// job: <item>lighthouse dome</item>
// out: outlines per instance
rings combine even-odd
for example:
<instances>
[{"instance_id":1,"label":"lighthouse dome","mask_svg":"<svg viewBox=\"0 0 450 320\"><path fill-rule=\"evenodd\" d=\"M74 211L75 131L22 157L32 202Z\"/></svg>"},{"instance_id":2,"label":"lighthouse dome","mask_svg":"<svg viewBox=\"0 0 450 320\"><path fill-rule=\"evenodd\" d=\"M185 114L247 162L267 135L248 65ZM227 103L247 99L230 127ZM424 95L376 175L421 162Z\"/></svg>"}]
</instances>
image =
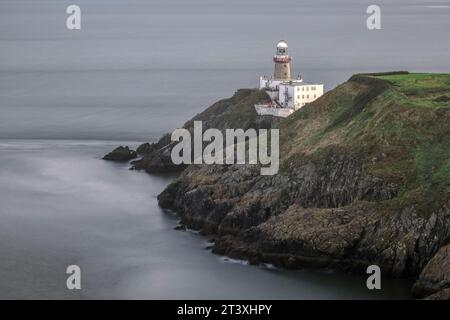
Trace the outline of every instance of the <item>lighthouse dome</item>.
<instances>
[{"instance_id":1,"label":"lighthouse dome","mask_svg":"<svg viewBox=\"0 0 450 320\"><path fill-rule=\"evenodd\" d=\"M286 41L282 40L279 42L278 41L277 48L288 48L288 45Z\"/></svg>"}]
</instances>

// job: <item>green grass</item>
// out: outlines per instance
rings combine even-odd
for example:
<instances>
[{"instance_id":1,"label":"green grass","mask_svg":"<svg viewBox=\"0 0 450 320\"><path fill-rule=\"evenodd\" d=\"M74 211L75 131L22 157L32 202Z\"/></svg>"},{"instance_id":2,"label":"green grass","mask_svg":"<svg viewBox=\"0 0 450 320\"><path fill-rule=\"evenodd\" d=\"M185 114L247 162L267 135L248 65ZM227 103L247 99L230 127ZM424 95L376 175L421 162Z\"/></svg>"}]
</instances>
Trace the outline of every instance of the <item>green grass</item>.
<instances>
[{"instance_id":1,"label":"green grass","mask_svg":"<svg viewBox=\"0 0 450 320\"><path fill-rule=\"evenodd\" d=\"M319 100L284 120L281 125L282 150L290 150L288 159L282 159L286 163L282 167L287 170L293 165L323 159L333 152L346 152L368 163L368 172L400 186L400 192L396 198L382 203L388 208L397 209L414 206L420 214L426 215L439 209L450 201L450 100L441 97L450 97L450 74L384 74L382 75L359 75L352 77L351 84L338 87L332 95ZM313 120L321 125L311 129L306 126Z\"/></svg>"},{"instance_id":2,"label":"green grass","mask_svg":"<svg viewBox=\"0 0 450 320\"><path fill-rule=\"evenodd\" d=\"M414 87L420 89L446 86L450 86L450 74L419 73L411 73L407 74L387 75L374 77L387 80L403 88L410 89Z\"/></svg>"},{"instance_id":3,"label":"green grass","mask_svg":"<svg viewBox=\"0 0 450 320\"><path fill-rule=\"evenodd\" d=\"M403 74L393 75L377 76L377 78L389 81L392 85L393 90L392 94L396 94L398 101L411 106L412 107L437 108L450 108L450 74L415 73L410 74Z\"/></svg>"},{"instance_id":4,"label":"green grass","mask_svg":"<svg viewBox=\"0 0 450 320\"><path fill-rule=\"evenodd\" d=\"M397 198L390 201L386 204L392 208L396 208L410 206L414 206L420 214L427 215L440 209L450 198L450 147L447 143L437 145L422 145L413 151L413 159L406 161L396 163L396 172L404 177L404 182L400 193ZM389 168L390 171L395 168Z\"/></svg>"},{"instance_id":5,"label":"green grass","mask_svg":"<svg viewBox=\"0 0 450 320\"><path fill-rule=\"evenodd\" d=\"M403 74L382 76L378 77L391 82L391 87L383 93L379 99L378 103L384 104L383 111L386 115L374 128L374 134L379 140L380 148L392 154L391 158L372 167L371 169L373 173L396 182L402 182L402 188L398 197L391 202L394 207L401 206L414 205L419 212L426 213L437 210L447 202L450 198L450 126L448 122L450 118L450 103L434 101L437 96L450 96L450 74Z\"/></svg>"}]
</instances>

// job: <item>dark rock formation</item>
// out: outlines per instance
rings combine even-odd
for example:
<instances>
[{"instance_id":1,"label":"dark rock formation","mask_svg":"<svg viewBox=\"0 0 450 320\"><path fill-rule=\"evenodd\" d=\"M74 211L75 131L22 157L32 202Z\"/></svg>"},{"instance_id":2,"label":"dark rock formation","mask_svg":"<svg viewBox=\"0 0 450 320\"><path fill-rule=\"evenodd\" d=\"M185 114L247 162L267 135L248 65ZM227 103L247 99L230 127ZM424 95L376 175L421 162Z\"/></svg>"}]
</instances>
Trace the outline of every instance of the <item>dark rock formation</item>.
<instances>
[{"instance_id":1,"label":"dark rock formation","mask_svg":"<svg viewBox=\"0 0 450 320\"><path fill-rule=\"evenodd\" d=\"M444 289L433 294L425 298L425 300L450 300L450 288L448 289Z\"/></svg>"},{"instance_id":2,"label":"dark rock formation","mask_svg":"<svg viewBox=\"0 0 450 320\"><path fill-rule=\"evenodd\" d=\"M450 244L441 248L434 257L430 260L421 273L413 288L413 293L418 297L424 297L429 296L430 299L450 299Z\"/></svg>"},{"instance_id":3,"label":"dark rock formation","mask_svg":"<svg viewBox=\"0 0 450 320\"><path fill-rule=\"evenodd\" d=\"M449 277L448 246L450 239L450 139L450 110L442 97L450 95L450 75L418 75L399 72L373 75L355 75L348 81L285 119L257 116L253 107L254 103L267 99L266 93L256 90L239 90L232 98L220 101L186 123L183 127L192 131L194 120L202 120L204 129L217 128L222 131L228 128L280 128L280 172L273 176L261 176L258 165L200 165L176 166L169 160L173 145L168 134L155 143L141 145L137 151L143 158L133 162L134 168L154 172L181 171L180 175L158 196L159 206L174 210L180 215L182 225L214 236L213 252L236 258L247 259L252 263L270 262L287 268L310 267L340 268L348 271L365 272L367 265L378 264L384 274L399 277L417 276L423 271L413 290L417 296L432 299L443 299L449 296Z\"/></svg>"},{"instance_id":4,"label":"dark rock formation","mask_svg":"<svg viewBox=\"0 0 450 320\"><path fill-rule=\"evenodd\" d=\"M158 197L160 206L177 210L185 224L192 228L222 235L234 235L234 239L227 237L217 239L215 252L238 258L250 259L254 262L271 262L285 267L304 266L308 264L325 267L338 267L348 270L362 272L364 266L375 263L383 267L383 271L394 276L409 276L417 274L450 233L448 226L450 209L422 218L412 207L396 211L378 206L376 201L393 199L397 193L397 186L387 184L361 170L356 176L354 166L340 166L340 171L321 171L310 163L299 168L288 175L278 175L271 177L259 177L259 171L252 167L234 166L228 168L221 166L192 166L186 169L178 179L167 187ZM332 178L341 177L333 182Z\"/></svg>"},{"instance_id":5,"label":"dark rock formation","mask_svg":"<svg viewBox=\"0 0 450 320\"><path fill-rule=\"evenodd\" d=\"M280 131L280 173L273 176L260 176L259 166L241 165L218 166L214 165L191 165L158 196L160 206L178 211L184 225L216 236L213 252L248 260L252 263L269 262L289 268L308 267L340 268L348 271L363 272L370 263L380 265L383 274L398 277L417 276L437 251L450 241L450 195L447 188L450 177L447 164L450 147L449 134L450 109L429 108L438 89L421 90L419 76L414 91L397 82L416 76L398 72L392 79L388 73L377 76L358 75L316 101L276 124ZM445 287L440 291L433 291L438 298L448 294ZM427 107L410 107L424 103ZM397 100L398 95L409 101Z\"/></svg>"},{"instance_id":6,"label":"dark rock formation","mask_svg":"<svg viewBox=\"0 0 450 320\"><path fill-rule=\"evenodd\" d=\"M106 160L121 162L124 162L137 158L137 154L136 151L132 150L127 146L120 146L115 149L111 152L104 156L103 159Z\"/></svg>"}]
</instances>

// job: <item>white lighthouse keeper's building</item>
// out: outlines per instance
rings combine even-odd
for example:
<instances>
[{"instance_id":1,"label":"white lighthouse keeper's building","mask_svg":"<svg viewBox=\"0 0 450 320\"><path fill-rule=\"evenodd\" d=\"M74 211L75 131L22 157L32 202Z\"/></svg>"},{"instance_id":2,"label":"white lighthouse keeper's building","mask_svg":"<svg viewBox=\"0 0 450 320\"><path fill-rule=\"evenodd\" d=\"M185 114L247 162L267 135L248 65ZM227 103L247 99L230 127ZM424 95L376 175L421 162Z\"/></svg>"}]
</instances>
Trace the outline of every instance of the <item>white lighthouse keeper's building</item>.
<instances>
[{"instance_id":1,"label":"white lighthouse keeper's building","mask_svg":"<svg viewBox=\"0 0 450 320\"><path fill-rule=\"evenodd\" d=\"M288 52L288 46L286 41L282 40L277 44L276 53L273 59L275 65L273 77L269 78L265 76L260 77L259 89L266 90L272 101L268 104L256 104L255 108L258 114L263 115L269 115L285 117L291 114L298 109L322 96L324 92L324 85L320 84L304 83L300 76L296 79L291 79L291 58Z\"/></svg>"},{"instance_id":2,"label":"white lighthouse keeper's building","mask_svg":"<svg viewBox=\"0 0 450 320\"><path fill-rule=\"evenodd\" d=\"M294 108L296 110L302 107L308 103L312 102L324 94L324 86L320 84L313 84L301 82L290 82L284 82L279 85L279 91L278 100L281 106L290 108Z\"/></svg>"}]
</instances>

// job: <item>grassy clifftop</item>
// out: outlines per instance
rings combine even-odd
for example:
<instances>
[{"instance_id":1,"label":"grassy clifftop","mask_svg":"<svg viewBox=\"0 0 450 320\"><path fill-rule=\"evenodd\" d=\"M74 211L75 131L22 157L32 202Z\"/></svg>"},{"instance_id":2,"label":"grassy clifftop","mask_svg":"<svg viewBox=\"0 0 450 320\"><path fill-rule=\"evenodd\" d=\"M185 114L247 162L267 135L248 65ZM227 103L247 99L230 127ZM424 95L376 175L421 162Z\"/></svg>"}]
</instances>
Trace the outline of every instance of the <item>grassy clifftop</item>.
<instances>
[{"instance_id":1,"label":"grassy clifftop","mask_svg":"<svg viewBox=\"0 0 450 320\"><path fill-rule=\"evenodd\" d=\"M286 171L312 159L321 157L325 153L346 153L364 161L370 174L401 186L398 196L384 204L396 208L408 205L413 205L422 212L431 212L446 204L450 198L450 74L414 74L402 73L400 74L357 75L328 93L320 99L302 109L280 123L282 168Z\"/></svg>"},{"instance_id":2,"label":"grassy clifftop","mask_svg":"<svg viewBox=\"0 0 450 320\"><path fill-rule=\"evenodd\" d=\"M438 74L410 74L404 73L354 75L346 82L290 116L272 124L280 129L280 172L273 176L261 176L254 166L190 166L158 196L160 205L177 211L187 226L216 234L214 248L215 252L256 262L269 262L292 268L307 266L341 268L361 272L369 265L378 264L384 273L399 276L417 275L436 252L450 242L450 85L450 75ZM232 113L240 114L244 109L237 110L230 105L226 109ZM245 109L255 118L250 103ZM232 120L227 125L233 128L236 122ZM256 89L250 95L257 98Z\"/></svg>"}]
</instances>

